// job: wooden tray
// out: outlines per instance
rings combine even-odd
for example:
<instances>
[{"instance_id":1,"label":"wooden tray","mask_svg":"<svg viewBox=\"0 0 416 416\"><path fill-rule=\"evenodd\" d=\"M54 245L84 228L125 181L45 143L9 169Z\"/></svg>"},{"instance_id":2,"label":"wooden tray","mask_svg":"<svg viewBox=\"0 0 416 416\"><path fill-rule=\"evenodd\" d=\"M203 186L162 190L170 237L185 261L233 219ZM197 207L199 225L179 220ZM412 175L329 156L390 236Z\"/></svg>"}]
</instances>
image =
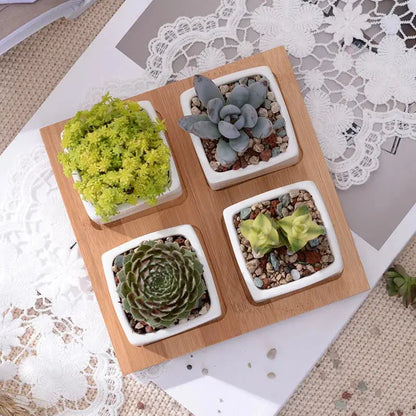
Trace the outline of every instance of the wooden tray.
<instances>
[{"instance_id":1,"label":"wooden tray","mask_svg":"<svg viewBox=\"0 0 416 416\"><path fill-rule=\"evenodd\" d=\"M178 127L177 122L182 115L179 99L181 93L192 86L192 78L176 82L132 98L134 100L150 100L155 108L166 121L169 142L178 168L184 190L183 196L176 201L154 208L150 212L138 214L105 226L98 226L89 220L78 194L73 188L73 181L64 176L61 165L57 161L57 154L60 150L60 137L65 121L43 128L41 133L70 219L123 374L127 374L210 345L365 291L369 286L344 215L285 50L281 47L206 72L210 79L253 66L268 65L275 74L287 106L303 155L301 161L297 165L218 191L211 190L205 179L189 135ZM266 191L301 180L313 180L318 186L334 225L341 249L345 267L343 273L339 278L308 289L262 305L253 305L247 296L222 221L222 212L224 208L236 202ZM118 321L110 299L102 267L101 256L105 251L140 235L180 224L194 225L198 231L219 291L224 314L220 320L144 347L133 347L127 340Z\"/></svg>"}]
</instances>

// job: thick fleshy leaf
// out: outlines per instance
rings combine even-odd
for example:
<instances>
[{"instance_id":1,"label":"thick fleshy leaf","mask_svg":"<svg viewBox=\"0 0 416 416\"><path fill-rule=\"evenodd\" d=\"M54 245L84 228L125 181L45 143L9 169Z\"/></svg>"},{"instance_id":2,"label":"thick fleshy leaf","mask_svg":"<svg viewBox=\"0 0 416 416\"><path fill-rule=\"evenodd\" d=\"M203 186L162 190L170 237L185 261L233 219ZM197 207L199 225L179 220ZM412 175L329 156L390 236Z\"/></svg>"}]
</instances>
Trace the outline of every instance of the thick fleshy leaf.
<instances>
[{"instance_id":1,"label":"thick fleshy leaf","mask_svg":"<svg viewBox=\"0 0 416 416\"><path fill-rule=\"evenodd\" d=\"M244 127L245 123L245 119L243 115L240 115L238 119L235 121L234 126L239 130L240 130Z\"/></svg>"},{"instance_id":2,"label":"thick fleshy leaf","mask_svg":"<svg viewBox=\"0 0 416 416\"><path fill-rule=\"evenodd\" d=\"M234 139L240 136L240 133L238 129L232 124L225 121L220 121L218 124L218 129L221 134L225 137L229 139Z\"/></svg>"},{"instance_id":3,"label":"thick fleshy leaf","mask_svg":"<svg viewBox=\"0 0 416 416\"><path fill-rule=\"evenodd\" d=\"M241 112L244 117L245 123L244 127L251 128L253 128L256 124L258 119L258 115L256 110L253 106L249 104L246 104L241 107Z\"/></svg>"},{"instance_id":4,"label":"thick fleshy leaf","mask_svg":"<svg viewBox=\"0 0 416 416\"><path fill-rule=\"evenodd\" d=\"M179 118L178 124L182 129L188 132L191 132L194 124L197 122L201 121L205 121L209 120L208 116L204 114L202 115L191 115L185 116L180 119Z\"/></svg>"},{"instance_id":5,"label":"thick fleshy leaf","mask_svg":"<svg viewBox=\"0 0 416 416\"><path fill-rule=\"evenodd\" d=\"M263 81L259 81L252 84L248 87L248 90L249 94L247 102L251 105L256 109L261 106L264 102L267 96L267 83L264 79Z\"/></svg>"},{"instance_id":6,"label":"thick fleshy leaf","mask_svg":"<svg viewBox=\"0 0 416 416\"><path fill-rule=\"evenodd\" d=\"M223 108L224 104L222 100L218 98L214 98L210 100L209 99L207 106L207 111L209 119L214 123L218 124L220 120L220 110Z\"/></svg>"},{"instance_id":7,"label":"thick fleshy leaf","mask_svg":"<svg viewBox=\"0 0 416 416\"><path fill-rule=\"evenodd\" d=\"M237 159L237 153L230 147L229 143L225 142L224 140L220 139L217 145L216 152L216 156L219 163L224 166L228 166L234 163Z\"/></svg>"},{"instance_id":8,"label":"thick fleshy leaf","mask_svg":"<svg viewBox=\"0 0 416 416\"><path fill-rule=\"evenodd\" d=\"M243 86L239 85L233 89L227 100L227 104L232 104L238 106L236 107L241 107L246 103L248 102L249 94L248 88Z\"/></svg>"},{"instance_id":9,"label":"thick fleshy leaf","mask_svg":"<svg viewBox=\"0 0 416 416\"><path fill-rule=\"evenodd\" d=\"M288 247L292 252L296 252L303 248L307 243L309 241L323 234L324 228L313 222L308 207L302 204L294 213L279 220L279 226L287 239L290 247Z\"/></svg>"},{"instance_id":10,"label":"thick fleshy leaf","mask_svg":"<svg viewBox=\"0 0 416 416\"><path fill-rule=\"evenodd\" d=\"M210 139L216 139L220 137L221 133L219 132L217 124L214 123L208 120L206 121L200 121L195 123L191 132L201 138Z\"/></svg>"},{"instance_id":11,"label":"thick fleshy leaf","mask_svg":"<svg viewBox=\"0 0 416 416\"><path fill-rule=\"evenodd\" d=\"M240 135L239 137L235 139L229 140L229 144L231 148L237 152L243 152L248 148L249 142L249 137L244 131L240 131Z\"/></svg>"},{"instance_id":12,"label":"thick fleshy leaf","mask_svg":"<svg viewBox=\"0 0 416 416\"><path fill-rule=\"evenodd\" d=\"M263 138L267 138L273 131L273 126L271 122L268 118L262 117L258 117L258 119L256 125L252 128L251 132L253 136L253 137L261 139Z\"/></svg>"},{"instance_id":13,"label":"thick fleshy leaf","mask_svg":"<svg viewBox=\"0 0 416 416\"><path fill-rule=\"evenodd\" d=\"M223 119L225 118L223 117L230 116L237 115L237 116L241 114L241 112L240 108L235 105L231 104L227 104L221 109L220 114L220 118Z\"/></svg>"},{"instance_id":14,"label":"thick fleshy leaf","mask_svg":"<svg viewBox=\"0 0 416 416\"><path fill-rule=\"evenodd\" d=\"M243 236L249 241L253 251L260 257L270 252L273 248L277 248L281 246L281 244L278 231L273 226L271 218L260 212L254 220L245 220L240 223L240 230Z\"/></svg>"},{"instance_id":15,"label":"thick fleshy leaf","mask_svg":"<svg viewBox=\"0 0 416 416\"><path fill-rule=\"evenodd\" d=\"M202 75L194 75L194 86L197 96L201 100L202 104L206 107L209 101L214 98L219 98L224 102L223 96L213 81L206 77Z\"/></svg>"}]
</instances>

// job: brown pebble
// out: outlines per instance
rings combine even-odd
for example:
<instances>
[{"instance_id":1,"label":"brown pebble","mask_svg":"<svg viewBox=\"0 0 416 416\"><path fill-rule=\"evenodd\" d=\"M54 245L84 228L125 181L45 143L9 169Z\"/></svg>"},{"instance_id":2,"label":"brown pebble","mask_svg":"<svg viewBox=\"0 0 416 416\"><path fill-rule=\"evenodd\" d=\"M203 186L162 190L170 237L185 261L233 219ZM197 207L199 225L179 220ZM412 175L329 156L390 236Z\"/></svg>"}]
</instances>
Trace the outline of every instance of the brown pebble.
<instances>
[{"instance_id":1,"label":"brown pebble","mask_svg":"<svg viewBox=\"0 0 416 416\"><path fill-rule=\"evenodd\" d=\"M267 358L272 360L275 359L277 351L276 348L271 348L267 353Z\"/></svg>"},{"instance_id":2,"label":"brown pebble","mask_svg":"<svg viewBox=\"0 0 416 416\"><path fill-rule=\"evenodd\" d=\"M270 160L272 153L271 149L264 149L260 154L260 158L262 161L266 161L266 162Z\"/></svg>"},{"instance_id":3,"label":"brown pebble","mask_svg":"<svg viewBox=\"0 0 416 416\"><path fill-rule=\"evenodd\" d=\"M269 284L269 279L265 278L261 279L263 280L263 288L267 288Z\"/></svg>"},{"instance_id":4,"label":"brown pebble","mask_svg":"<svg viewBox=\"0 0 416 416\"><path fill-rule=\"evenodd\" d=\"M350 393L347 391L346 391L342 393L342 399L346 399L347 400L351 399L352 395L352 393Z\"/></svg>"},{"instance_id":5,"label":"brown pebble","mask_svg":"<svg viewBox=\"0 0 416 416\"><path fill-rule=\"evenodd\" d=\"M139 401L137 404L137 408L141 410L145 409L145 406L143 402Z\"/></svg>"},{"instance_id":6,"label":"brown pebble","mask_svg":"<svg viewBox=\"0 0 416 416\"><path fill-rule=\"evenodd\" d=\"M320 252L312 251L305 251L305 262L311 264L319 263L321 256L319 253Z\"/></svg>"},{"instance_id":7,"label":"brown pebble","mask_svg":"<svg viewBox=\"0 0 416 416\"><path fill-rule=\"evenodd\" d=\"M149 333L154 332L154 328L150 327L152 326L147 325L145 328L146 333Z\"/></svg>"},{"instance_id":8,"label":"brown pebble","mask_svg":"<svg viewBox=\"0 0 416 416\"><path fill-rule=\"evenodd\" d=\"M234 170L237 170L241 168L241 163L238 159L232 166L233 171Z\"/></svg>"},{"instance_id":9,"label":"brown pebble","mask_svg":"<svg viewBox=\"0 0 416 416\"><path fill-rule=\"evenodd\" d=\"M276 375L274 372L269 372L268 374L267 372L267 377L271 379L273 379L277 376Z\"/></svg>"}]
</instances>

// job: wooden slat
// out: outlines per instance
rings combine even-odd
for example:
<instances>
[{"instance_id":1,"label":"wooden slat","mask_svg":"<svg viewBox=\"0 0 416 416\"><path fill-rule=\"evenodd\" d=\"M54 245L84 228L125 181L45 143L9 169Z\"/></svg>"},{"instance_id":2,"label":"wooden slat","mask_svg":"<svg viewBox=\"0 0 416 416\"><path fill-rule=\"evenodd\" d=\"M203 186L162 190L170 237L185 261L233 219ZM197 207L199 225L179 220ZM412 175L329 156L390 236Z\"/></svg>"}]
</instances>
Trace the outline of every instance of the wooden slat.
<instances>
[{"instance_id":1,"label":"wooden slat","mask_svg":"<svg viewBox=\"0 0 416 416\"><path fill-rule=\"evenodd\" d=\"M185 195L174 203L154 209L149 213L141 213L105 226L99 226L90 222L77 193L72 187L72 180L65 178L57 161L57 154L60 150L60 134L66 122L61 122L45 128L41 132L57 181L114 347L122 372L126 374L222 341L367 290L368 283L338 198L286 53L283 48L278 48L206 72L212 78L253 66L268 65L276 76L290 114L303 155L301 161L295 166L218 191L211 190L206 182L189 135L178 127L177 121L182 115L179 99L181 93L193 85L189 78L131 98L135 100L148 99L166 121L169 142L178 167ZM224 315L220 320L145 347L135 347L128 343L117 320L106 285L101 262L102 253L139 235L188 222L198 230L220 294ZM222 212L224 208L236 202L263 192L301 180L313 180L320 190L334 225L344 261L344 271L339 278L307 289L262 305L254 305L246 294L222 221Z\"/></svg>"}]
</instances>

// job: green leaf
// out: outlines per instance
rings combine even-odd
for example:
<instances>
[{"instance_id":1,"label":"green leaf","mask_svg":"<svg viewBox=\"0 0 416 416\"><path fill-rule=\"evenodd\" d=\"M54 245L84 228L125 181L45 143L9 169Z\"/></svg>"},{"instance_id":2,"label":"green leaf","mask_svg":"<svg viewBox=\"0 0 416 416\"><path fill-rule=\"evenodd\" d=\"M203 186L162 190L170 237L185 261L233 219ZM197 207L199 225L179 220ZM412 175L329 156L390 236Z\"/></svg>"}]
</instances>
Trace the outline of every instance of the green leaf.
<instances>
[{"instance_id":1,"label":"green leaf","mask_svg":"<svg viewBox=\"0 0 416 416\"><path fill-rule=\"evenodd\" d=\"M403 267L399 265L395 265L394 267L386 271L384 275L387 285L387 289L389 296L396 296L398 295L402 297L402 302L405 307L416 304L416 277L409 276Z\"/></svg>"},{"instance_id":2,"label":"green leaf","mask_svg":"<svg viewBox=\"0 0 416 416\"><path fill-rule=\"evenodd\" d=\"M303 248L307 243L309 241L324 233L324 228L313 222L308 207L302 204L292 215L283 218L278 221L279 226L281 229L288 242L288 249L294 252L296 252Z\"/></svg>"},{"instance_id":3,"label":"green leaf","mask_svg":"<svg viewBox=\"0 0 416 416\"><path fill-rule=\"evenodd\" d=\"M245 220L240 223L240 229L242 234L250 243L253 251L260 256L262 256L268 253L274 248L280 247L281 244L278 231L273 226L271 218L261 213L257 215L256 220Z\"/></svg>"}]
</instances>

